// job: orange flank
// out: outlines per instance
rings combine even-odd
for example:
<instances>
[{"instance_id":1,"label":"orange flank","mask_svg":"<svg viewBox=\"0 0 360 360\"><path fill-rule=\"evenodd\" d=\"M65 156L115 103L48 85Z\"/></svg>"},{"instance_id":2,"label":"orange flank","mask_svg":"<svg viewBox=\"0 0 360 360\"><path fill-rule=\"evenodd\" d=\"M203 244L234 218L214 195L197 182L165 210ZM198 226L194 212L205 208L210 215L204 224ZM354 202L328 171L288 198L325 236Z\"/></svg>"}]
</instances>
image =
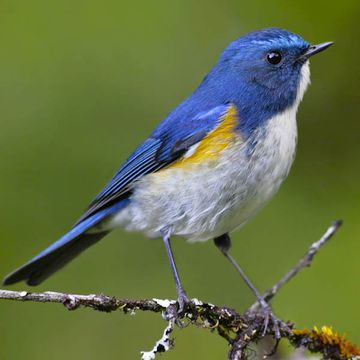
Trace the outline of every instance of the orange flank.
<instances>
[{"instance_id":1,"label":"orange flank","mask_svg":"<svg viewBox=\"0 0 360 360\"><path fill-rule=\"evenodd\" d=\"M238 114L235 106L231 105L223 116L219 119L219 124L198 143L194 145L195 151L189 156L185 155L165 169L177 169L204 163L209 161L218 159L222 151L225 149L236 140L241 140L240 136L233 131L238 122Z\"/></svg>"}]
</instances>

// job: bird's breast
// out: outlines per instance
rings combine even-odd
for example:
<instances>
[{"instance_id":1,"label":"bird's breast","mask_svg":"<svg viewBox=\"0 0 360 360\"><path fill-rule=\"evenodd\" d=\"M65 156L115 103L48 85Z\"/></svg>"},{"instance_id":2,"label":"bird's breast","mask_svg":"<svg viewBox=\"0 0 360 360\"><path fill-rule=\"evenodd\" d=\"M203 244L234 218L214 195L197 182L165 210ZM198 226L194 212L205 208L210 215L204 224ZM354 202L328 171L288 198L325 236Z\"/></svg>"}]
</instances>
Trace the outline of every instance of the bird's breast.
<instances>
[{"instance_id":1,"label":"bird's breast","mask_svg":"<svg viewBox=\"0 0 360 360\"><path fill-rule=\"evenodd\" d=\"M232 230L242 225L250 218L271 198L287 175L294 157L296 144L296 110L290 109L268 121L265 127L255 131L247 141L229 132L226 126L219 133L224 141L218 142L219 138L209 138L186 157L168 168L146 176L137 183L129 206L116 217L114 223L126 225L128 229L142 231L152 237L159 236L159 231L165 227L171 228L174 234L181 235L191 240L206 240ZM214 146L221 146L221 151L210 151Z\"/></svg>"}]
</instances>

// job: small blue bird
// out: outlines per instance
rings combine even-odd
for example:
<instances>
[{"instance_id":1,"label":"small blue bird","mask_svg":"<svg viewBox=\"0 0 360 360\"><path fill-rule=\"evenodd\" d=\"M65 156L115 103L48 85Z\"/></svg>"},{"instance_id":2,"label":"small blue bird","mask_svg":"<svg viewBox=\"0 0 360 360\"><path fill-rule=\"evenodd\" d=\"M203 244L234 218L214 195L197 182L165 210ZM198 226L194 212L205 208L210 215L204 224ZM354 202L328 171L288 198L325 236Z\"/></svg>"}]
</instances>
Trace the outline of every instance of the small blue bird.
<instances>
[{"instance_id":1,"label":"small blue bird","mask_svg":"<svg viewBox=\"0 0 360 360\"><path fill-rule=\"evenodd\" d=\"M309 58L329 47L333 42L311 45L296 34L277 28L270 28L247 34L231 43L222 53L219 60L195 91L166 117L124 163L107 185L97 196L69 232L56 242L4 279L5 286L23 280L30 285L37 285L61 268L83 251L98 241L116 227L123 226L129 230L140 231L151 237L162 237L171 266L176 286L180 312L191 303L182 286L171 249L170 240L171 235L180 235L192 242L213 239L215 244L233 265L254 293L265 315L265 333L270 318L275 329L277 320L267 304L229 253L231 243L228 233L242 226L260 210L276 192L288 174L294 158L297 138L296 113L310 80Z\"/></svg>"}]
</instances>

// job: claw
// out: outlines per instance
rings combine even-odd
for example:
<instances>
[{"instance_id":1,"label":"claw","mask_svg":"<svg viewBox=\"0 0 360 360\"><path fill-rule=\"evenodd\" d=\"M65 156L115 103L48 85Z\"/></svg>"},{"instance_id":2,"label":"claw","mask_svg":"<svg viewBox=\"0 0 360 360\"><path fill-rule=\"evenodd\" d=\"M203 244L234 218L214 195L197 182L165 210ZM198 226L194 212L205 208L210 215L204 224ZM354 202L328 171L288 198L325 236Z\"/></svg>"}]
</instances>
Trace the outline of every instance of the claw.
<instances>
[{"instance_id":1,"label":"claw","mask_svg":"<svg viewBox=\"0 0 360 360\"><path fill-rule=\"evenodd\" d=\"M282 321L275 317L273 313L271 313L271 318L273 326L274 334L275 332L275 337L277 340L281 338L280 330L279 325L279 323Z\"/></svg>"},{"instance_id":2,"label":"claw","mask_svg":"<svg viewBox=\"0 0 360 360\"><path fill-rule=\"evenodd\" d=\"M187 297L185 293L182 293L178 295L177 304L172 304L166 308L165 312L164 313L164 318L169 321L171 319L173 319L177 325L181 328L185 326L182 320L183 320L185 316L184 316L189 310L194 308L194 305L192 301Z\"/></svg>"},{"instance_id":3,"label":"claw","mask_svg":"<svg viewBox=\"0 0 360 360\"><path fill-rule=\"evenodd\" d=\"M179 303L178 313L180 314L184 313L185 310L192 307L193 303L192 302L187 296L184 290L182 288L181 291L178 292L178 305Z\"/></svg>"},{"instance_id":4,"label":"claw","mask_svg":"<svg viewBox=\"0 0 360 360\"><path fill-rule=\"evenodd\" d=\"M280 330L291 331L287 324L277 318L273 313L270 306L264 301L260 301L261 310L260 311L263 316L264 319L262 336L265 336L267 332L269 325L271 319L271 325L275 335L275 337L278 341L281 337L281 335Z\"/></svg>"},{"instance_id":5,"label":"claw","mask_svg":"<svg viewBox=\"0 0 360 360\"><path fill-rule=\"evenodd\" d=\"M184 318L190 317L189 313L195 314L195 305L192 300L189 299L183 289L178 292L178 297L177 301L178 307L174 306L170 306L166 309L165 314L165 318L168 319L174 319L176 325L181 328L186 327L188 323L184 322Z\"/></svg>"}]
</instances>

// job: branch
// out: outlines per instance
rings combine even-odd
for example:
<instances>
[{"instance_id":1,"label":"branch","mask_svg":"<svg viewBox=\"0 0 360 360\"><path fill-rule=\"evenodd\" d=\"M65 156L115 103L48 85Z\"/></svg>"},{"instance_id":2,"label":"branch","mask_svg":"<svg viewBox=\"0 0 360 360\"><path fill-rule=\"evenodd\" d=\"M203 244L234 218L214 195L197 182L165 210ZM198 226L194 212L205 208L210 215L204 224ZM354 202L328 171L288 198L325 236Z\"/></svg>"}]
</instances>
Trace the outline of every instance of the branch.
<instances>
[{"instance_id":1,"label":"branch","mask_svg":"<svg viewBox=\"0 0 360 360\"><path fill-rule=\"evenodd\" d=\"M28 301L45 303L49 302L54 303L61 303L69 310L74 310L80 307L80 306L94 309L100 311L109 312L117 310L121 310L126 313L126 312L134 310L141 310L146 311L159 312L163 310L163 307L154 300L134 300L120 299L102 294L98 295L93 294L87 295L68 294L49 291L41 293L21 291L22 292L5 290L0 290L0 299L23 301Z\"/></svg>"},{"instance_id":2,"label":"branch","mask_svg":"<svg viewBox=\"0 0 360 360\"><path fill-rule=\"evenodd\" d=\"M311 245L308 250L305 254L294 267L279 280L274 286L269 289L264 293L263 298L268 302L270 302L280 289L288 282L298 274L298 272L305 268L310 266L312 262L315 255L317 254L321 247L327 243L341 226L342 224L342 220L335 220L331 225L326 231L322 237ZM253 307L258 306L256 302Z\"/></svg>"},{"instance_id":3,"label":"branch","mask_svg":"<svg viewBox=\"0 0 360 360\"><path fill-rule=\"evenodd\" d=\"M244 314L240 314L231 308L218 306L193 299L193 306L181 314L178 314L178 305L176 301L170 300L151 299L139 300L120 299L102 294L98 295L91 294L87 295L68 294L55 292L45 292L41 293L21 291L0 290L0 299L7 300L39 302L43 303L47 302L63 304L69 310L75 310L83 306L95 310L109 312L119 310L125 313L139 311L161 312L164 319L168 321L162 337L150 352L142 352L142 360L154 360L157 353L167 351L174 345L170 336L175 324L181 327L189 324L215 331L230 344L229 360L246 359L249 353L249 345L254 344L262 338L264 319L263 315L255 311L254 305ZM334 332L329 327L324 327L320 330L293 330L293 324L288 324L280 329L281 338L288 339L294 347L304 347L314 352L322 353L325 358L343 360L351 357L360 356L360 349L350 343L343 337ZM310 247L308 251L295 267L282 278L278 283L265 293L265 298L269 301L274 297L282 286L290 280L302 269L311 263L314 256L319 250L334 234L342 223L338 221L333 223L322 237ZM265 335L275 338L274 330L269 326Z\"/></svg>"}]
</instances>

